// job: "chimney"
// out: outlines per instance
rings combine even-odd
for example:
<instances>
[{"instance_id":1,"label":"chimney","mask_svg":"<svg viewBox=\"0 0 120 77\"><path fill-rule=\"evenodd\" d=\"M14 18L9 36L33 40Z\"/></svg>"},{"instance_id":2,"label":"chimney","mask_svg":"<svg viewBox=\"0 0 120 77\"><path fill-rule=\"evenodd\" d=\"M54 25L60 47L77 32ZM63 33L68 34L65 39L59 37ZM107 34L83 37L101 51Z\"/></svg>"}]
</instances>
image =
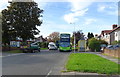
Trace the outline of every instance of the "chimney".
<instances>
[{"instance_id":1,"label":"chimney","mask_svg":"<svg viewBox=\"0 0 120 77\"><path fill-rule=\"evenodd\" d=\"M117 24L115 24L111 26L113 27L111 28L115 29L117 26Z\"/></svg>"}]
</instances>

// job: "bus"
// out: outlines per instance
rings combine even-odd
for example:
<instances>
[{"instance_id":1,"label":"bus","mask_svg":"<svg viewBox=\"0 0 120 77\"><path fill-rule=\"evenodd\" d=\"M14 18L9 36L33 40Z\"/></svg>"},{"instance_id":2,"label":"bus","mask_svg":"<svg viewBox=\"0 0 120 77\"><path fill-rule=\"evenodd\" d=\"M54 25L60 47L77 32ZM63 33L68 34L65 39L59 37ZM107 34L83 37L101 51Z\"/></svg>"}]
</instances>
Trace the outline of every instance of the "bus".
<instances>
[{"instance_id":1,"label":"bus","mask_svg":"<svg viewBox=\"0 0 120 77\"><path fill-rule=\"evenodd\" d=\"M72 50L70 42L70 34L66 33L63 33L61 34L60 35L59 47L59 51L71 51Z\"/></svg>"}]
</instances>

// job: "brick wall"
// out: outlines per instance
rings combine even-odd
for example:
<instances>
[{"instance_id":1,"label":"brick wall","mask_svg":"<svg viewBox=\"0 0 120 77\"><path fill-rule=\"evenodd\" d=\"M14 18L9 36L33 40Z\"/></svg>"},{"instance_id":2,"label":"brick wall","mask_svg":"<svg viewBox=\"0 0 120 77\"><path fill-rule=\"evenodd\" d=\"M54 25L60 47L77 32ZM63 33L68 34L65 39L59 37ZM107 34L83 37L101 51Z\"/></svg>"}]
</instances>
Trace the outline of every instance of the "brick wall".
<instances>
[{"instance_id":1,"label":"brick wall","mask_svg":"<svg viewBox=\"0 0 120 77\"><path fill-rule=\"evenodd\" d=\"M103 53L107 55L115 57L119 57L120 59L120 48L116 49L104 49L104 52Z\"/></svg>"}]
</instances>

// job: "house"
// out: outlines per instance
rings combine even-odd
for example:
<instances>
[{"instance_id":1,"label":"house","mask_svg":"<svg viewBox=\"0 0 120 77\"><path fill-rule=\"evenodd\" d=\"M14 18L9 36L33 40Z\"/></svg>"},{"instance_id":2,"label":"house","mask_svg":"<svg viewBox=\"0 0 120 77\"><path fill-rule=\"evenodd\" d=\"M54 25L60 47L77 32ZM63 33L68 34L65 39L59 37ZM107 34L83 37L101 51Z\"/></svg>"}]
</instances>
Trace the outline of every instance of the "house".
<instances>
[{"instance_id":1,"label":"house","mask_svg":"<svg viewBox=\"0 0 120 77\"><path fill-rule=\"evenodd\" d=\"M113 30L104 30L101 32L100 39L103 40L104 40L109 43L107 44L110 44L110 34L109 33Z\"/></svg>"},{"instance_id":2,"label":"house","mask_svg":"<svg viewBox=\"0 0 120 77\"><path fill-rule=\"evenodd\" d=\"M111 30L105 30L101 31L101 33L99 37L101 38L99 39L106 40L104 41L108 42L108 44L112 44L113 41L119 41L120 39L120 26L119 26L115 24L113 25L112 26L113 29Z\"/></svg>"},{"instance_id":3,"label":"house","mask_svg":"<svg viewBox=\"0 0 120 77\"><path fill-rule=\"evenodd\" d=\"M10 42L10 46L13 47L20 47L22 42L23 42L23 39L18 37L17 36L15 40L11 40ZM34 42L36 40L32 39L26 40L26 41L29 45L30 42Z\"/></svg>"},{"instance_id":4,"label":"house","mask_svg":"<svg viewBox=\"0 0 120 77\"><path fill-rule=\"evenodd\" d=\"M35 39L35 41L44 42L48 41L42 37L44 36L39 36L39 37Z\"/></svg>"},{"instance_id":5,"label":"house","mask_svg":"<svg viewBox=\"0 0 120 77\"><path fill-rule=\"evenodd\" d=\"M94 37L99 40L100 38L101 37L97 34L96 33Z\"/></svg>"},{"instance_id":6,"label":"house","mask_svg":"<svg viewBox=\"0 0 120 77\"><path fill-rule=\"evenodd\" d=\"M114 29L109 33L110 35L110 44L112 44L112 42L116 41L120 41L120 26L118 26L114 27Z\"/></svg>"}]
</instances>

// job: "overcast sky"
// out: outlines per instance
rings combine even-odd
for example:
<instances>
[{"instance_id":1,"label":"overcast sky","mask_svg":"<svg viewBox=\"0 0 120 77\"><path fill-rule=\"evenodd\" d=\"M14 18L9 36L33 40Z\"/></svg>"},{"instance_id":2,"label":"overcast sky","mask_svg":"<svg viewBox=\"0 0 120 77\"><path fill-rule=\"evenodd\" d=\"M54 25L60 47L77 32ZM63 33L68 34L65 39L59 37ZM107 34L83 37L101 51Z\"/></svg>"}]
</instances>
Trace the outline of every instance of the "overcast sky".
<instances>
[{"instance_id":1,"label":"overcast sky","mask_svg":"<svg viewBox=\"0 0 120 77\"><path fill-rule=\"evenodd\" d=\"M52 1L51 2L49 1L51 0L42 2L39 0L33 0L38 3L39 8L40 8L44 10L43 15L43 19L42 17L43 23L40 27L37 28L41 31L39 35L37 36L43 35L43 37L45 37L49 35L51 33L56 31L62 33L71 33L71 35L73 31L82 30L86 35L89 32L93 32L93 34L100 34L101 32L101 30L107 30L112 29L112 25L114 24L118 24L118 2L116 1L112 2L104 1L103 2L91 0L93 1L88 1L84 2L83 0L76 0L76 2L71 0L71 1ZM0 0L0 12L3 8L4 10L8 4L8 0ZM75 26L75 30L74 28Z\"/></svg>"}]
</instances>

